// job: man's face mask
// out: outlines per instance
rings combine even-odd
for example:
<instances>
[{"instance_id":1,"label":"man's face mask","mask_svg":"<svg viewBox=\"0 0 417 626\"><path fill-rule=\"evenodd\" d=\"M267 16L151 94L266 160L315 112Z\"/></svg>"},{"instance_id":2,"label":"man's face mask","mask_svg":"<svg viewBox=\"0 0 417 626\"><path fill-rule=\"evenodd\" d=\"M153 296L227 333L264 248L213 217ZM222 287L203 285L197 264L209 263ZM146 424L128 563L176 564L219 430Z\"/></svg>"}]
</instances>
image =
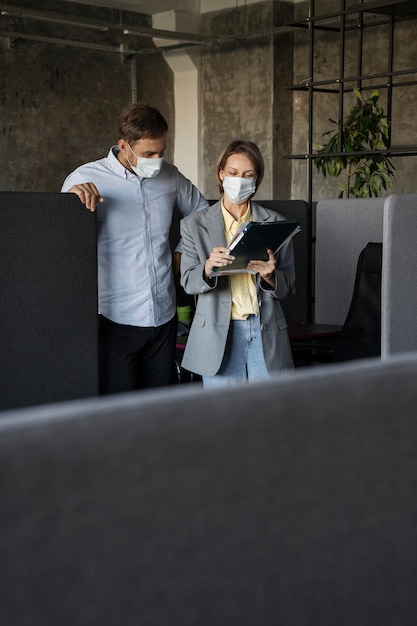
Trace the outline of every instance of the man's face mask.
<instances>
[{"instance_id":1,"label":"man's face mask","mask_svg":"<svg viewBox=\"0 0 417 626\"><path fill-rule=\"evenodd\" d=\"M160 172L164 158L164 157L153 158L141 157L136 155L133 150L130 146L128 142L126 143L133 154L137 159L137 163L134 167L131 162L127 156L127 159L131 168L138 177L143 178L152 178L156 176Z\"/></svg>"}]
</instances>

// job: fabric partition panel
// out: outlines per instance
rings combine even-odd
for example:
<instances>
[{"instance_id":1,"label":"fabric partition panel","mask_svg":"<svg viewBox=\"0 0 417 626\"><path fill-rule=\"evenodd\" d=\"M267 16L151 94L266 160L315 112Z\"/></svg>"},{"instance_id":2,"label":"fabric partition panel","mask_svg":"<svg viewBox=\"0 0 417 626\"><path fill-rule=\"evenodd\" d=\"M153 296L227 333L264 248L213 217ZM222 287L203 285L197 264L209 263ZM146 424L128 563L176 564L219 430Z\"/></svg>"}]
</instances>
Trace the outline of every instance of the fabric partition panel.
<instances>
[{"instance_id":1,"label":"fabric partition panel","mask_svg":"<svg viewBox=\"0 0 417 626\"><path fill-rule=\"evenodd\" d=\"M381 243L383 238L383 221L384 199L380 198L370 199L345 199L325 200L318 202L316 209L316 233L314 283L313 289L315 298L314 313L314 321L317 323L343 325L348 312L353 291L356 268L359 255L363 248L370 242Z\"/></svg>"},{"instance_id":2,"label":"fabric partition panel","mask_svg":"<svg viewBox=\"0 0 417 626\"><path fill-rule=\"evenodd\" d=\"M12 408L97 395L98 387L97 339L97 290L96 215L86 210L75 195L54 193L1 192L0 197L0 256L2 269L0 279L0 409Z\"/></svg>"},{"instance_id":3,"label":"fabric partition panel","mask_svg":"<svg viewBox=\"0 0 417 626\"><path fill-rule=\"evenodd\" d=\"M0 412L0 554L1 622L6 626L50 625L93 626L257 626L340 626L396 626L416 623L417 538L416 455L417 356L406 355L386 361L374 360L305 369L275 377L272 381L209 392L193 385Z\"/></svg>"},{"instance_id":4,"label":"fabric partition panel","mask_svg":"<svg viewBox=\"0 0 417 626\"><path fill-rule=\"evenodd\" d=\"M296 293L288 298L281 301L281 305L285 314L288 323L294 323L307 322L311 321L312 315L312 296L311 289L312 267L312 230L311 213L308 203L302 200L258 200L259 204L267 208L277 212L287 219L294 219L299 222L301 230L293 239L296 274Z\"/></svg>"},{"instance_id":5,"label":"fabric partition panel","mask_svg":"<svg viewBox=\"0 0 417 626\"><path fill-rule=\"evenodd\" d=\"M417 300L417 282L416 278L417 264L417 195L390 195L385 202L383 252L382 311L381 328L382 340L382 358L386 358L395 353L417 350L417 326L416 322Z\"/></svg>"}]
</instances>

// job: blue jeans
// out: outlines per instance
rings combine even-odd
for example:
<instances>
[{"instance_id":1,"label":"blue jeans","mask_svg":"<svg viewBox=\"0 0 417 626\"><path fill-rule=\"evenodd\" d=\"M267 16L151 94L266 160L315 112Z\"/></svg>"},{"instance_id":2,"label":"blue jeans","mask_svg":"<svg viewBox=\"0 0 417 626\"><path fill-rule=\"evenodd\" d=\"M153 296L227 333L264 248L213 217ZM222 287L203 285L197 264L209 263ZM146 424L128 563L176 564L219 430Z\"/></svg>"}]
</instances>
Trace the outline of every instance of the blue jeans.
<instances>
[{"instance_id":1,"label":"blue jeans","mask_svg":"<svg viewBox=\"0 0 417 626\"><path fill-rule=\"evenodd\" d=\"M246 382L269 379L270 375L266 367L263 351L259 316L250 315L247 320L241 320L231 321L225 352L221 367L217 374L213 376L203 376L203 384L205 388L209 388L230 385L239 384Z\"/></svg>"}]
</instances>

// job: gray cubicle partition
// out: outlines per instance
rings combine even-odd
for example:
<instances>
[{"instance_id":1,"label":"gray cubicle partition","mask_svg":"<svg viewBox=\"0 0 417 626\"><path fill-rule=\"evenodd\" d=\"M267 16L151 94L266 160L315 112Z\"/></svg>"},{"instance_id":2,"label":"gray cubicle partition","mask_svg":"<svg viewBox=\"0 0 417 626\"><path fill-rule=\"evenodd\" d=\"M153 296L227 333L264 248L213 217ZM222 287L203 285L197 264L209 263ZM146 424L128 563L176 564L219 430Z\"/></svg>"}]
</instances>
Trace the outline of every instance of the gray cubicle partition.
<instances>
[{"instance_id":1,"label":"gray cubicle partition","mask_svg":"<svg viewBox=\"0 0 417 626\"><path fill-rule=\"evenodd\" d=\"M369 360L284 374L269 382L243 386L238 393L232 388L207 392L198 386L189 385L5 412L0 422L0 613L2 626L409 626L417 624L417 456L416 452L417 356L403 355L385 362Z\"/></svg>"},{"instance_id":2,"label":"gray cubicle partition","mask_svg":"<svg viewBox=\"0 0 417 626\"><path fill-rule=\"evenodd\" d=\"M96 226L95 215L86 210L74 194L46 193L2 192L0 196L0 259L1 263L0 290L0 409L12 408L97 395L98 385L97 342L97 289Z\"/></svg>"},{"instance_id":3,"label":"gray cubicle partition","mask_svg":"<svg viewBox=\"0 0 417 626\"><path fill-rule=\"evenodd\" d=\"M417 350L417 199L417 195L390 195L385 202L383 250L382 287L382 315L381 319L382 329L382 358L386 358L391 355L400 352Z\"/></svg>"},{"instance_id":4,"label":"gray cubicle partition","mask_svg":"<svg viewBox=\"0 0 417 626\"><path fill-rule=\"evenodd\" d=\"M353 291L356 268L359 255L368 242L383 242L383 230L384 198L375 199L345 199L325 200L318 202L316 210L316 235L315 258L315 284L313 288L315 296L314 315L314 322L340 325L344 323L349 307Z\"/></svg>"}]
</instances>

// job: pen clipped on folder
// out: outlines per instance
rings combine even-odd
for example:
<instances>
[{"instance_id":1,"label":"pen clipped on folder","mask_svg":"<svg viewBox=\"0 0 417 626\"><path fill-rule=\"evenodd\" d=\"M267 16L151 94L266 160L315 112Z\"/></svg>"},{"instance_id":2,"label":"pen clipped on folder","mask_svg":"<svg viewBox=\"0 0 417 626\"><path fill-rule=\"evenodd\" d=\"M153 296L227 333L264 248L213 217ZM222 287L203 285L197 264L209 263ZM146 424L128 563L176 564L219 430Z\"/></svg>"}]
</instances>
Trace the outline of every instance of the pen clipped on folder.
<instances>
[{"instance_id":1,"label":"pen clipped on folder","mask_svg":"<svg viewBox=\"0 0 417 626\"><path fill-rule=\"evenodd\" d=\"M238 243L244 236L248 229L248 224L251 222L243 222L238 228L237 232L235 234L230 242L228 248L231 252Z\"/></svg>"}]
</instances>

